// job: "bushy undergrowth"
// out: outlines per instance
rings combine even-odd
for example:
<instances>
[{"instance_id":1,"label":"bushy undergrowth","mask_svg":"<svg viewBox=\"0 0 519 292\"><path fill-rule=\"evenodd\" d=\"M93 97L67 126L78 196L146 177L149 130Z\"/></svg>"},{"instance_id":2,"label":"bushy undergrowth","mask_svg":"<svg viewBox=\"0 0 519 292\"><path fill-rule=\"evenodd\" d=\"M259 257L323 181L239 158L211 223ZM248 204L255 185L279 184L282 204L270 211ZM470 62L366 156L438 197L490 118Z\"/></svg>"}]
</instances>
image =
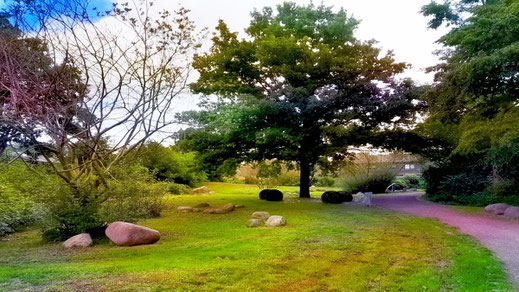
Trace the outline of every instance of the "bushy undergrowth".
<instances>
[{"instance_id":1,"label":"bushy undergrowth","mask_svg":"<svg viewBox=\"0 0 519 292\"><path fill-rule=\"evenodd\" d=\"M147 168L137 165L120 165L112 170L112 179L100 186L96 177L92 177L85 181L79 182L75 187L66 183L49 169L46 165L36 165L33 172L22 163L12 165L0 165L0 236L11 232L22 226L35 223L40 227L44 238L48 240L63 240L73 235L84 232L89 232L95 234L102 232L102 228L109 222L118 221L134 222L141 219L159 216L163 206L162 199L168 188L167 183L157 183L149 172Z\"/></svg>"},{"instance_id":2,"label":"bushy undergrowth","mask_svg":"<svg viewBox=\"0 0 519 292\"><path fill-rule=\"evenodd\" d=\"M167 192L173 195L177 195L188 194L190 190L190 188L188 185L173 183L169 183L167 186Z\"/></svg>"},{"instance_id":3,"label":"bushy undergrowth","mask_svg":"<svg viewBox=\"0 0 519 292\"><path fill-rule=\"evenodd\" d=\"M16 163L10 165L0 164L0 237L17 230L21 227L34 223L39 216L39 204L37 204L35 196L39 190L47 190L52 188L53 180L45 176L41 177L32 172L24 165Z\"/></svg>"},{"instance_id":4,"label":"bushy undergrowth","mask_svg":"<svg viewBox=\"0 0 519 292\"><path fill-rule=\"evenodd\" d=\"M328 176L320 176L322 177L317 177L315 180L315 185L321 187L331 187L335 186L336 182L336 178Z\"/></svg>"},{"instance_id":5,"label":"bushy undergrowth","mask_svg":"<svg viewBox=\"0 0 519 292\"><path fill-rule=\"evenodd\" d=\"M201 164L197 162L196 154L191 152L185 153L180 152L172 147L166 147L156 143L149 143L136 154L139 165L140 164L147 168L150 173L159 181L173 182L175 183L193 186L200 182L207 180L207 175L202 169Z\"/></svg>"},{"instance_id":6,"label":"bushy undergrowth","mask_svg":"<svg viewBox=\"0 0 519 292\"><path fill-rule=\"evenodd\" d=\"M352 193L363 192L383 193L386 189L393 181L395 177L393 173L387 172L376 172L368 174L353 176L347 176L342 179L342 186L344 190Z\"/></svg>"}]
</instances>

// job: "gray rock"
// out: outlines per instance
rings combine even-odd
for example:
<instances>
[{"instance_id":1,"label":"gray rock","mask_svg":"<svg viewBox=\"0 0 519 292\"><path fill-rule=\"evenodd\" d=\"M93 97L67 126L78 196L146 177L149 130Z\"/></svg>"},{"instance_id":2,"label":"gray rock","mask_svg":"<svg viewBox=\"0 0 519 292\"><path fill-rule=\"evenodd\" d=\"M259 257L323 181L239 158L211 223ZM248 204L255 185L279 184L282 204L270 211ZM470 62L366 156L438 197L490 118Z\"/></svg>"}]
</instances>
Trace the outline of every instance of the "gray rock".
<instances>
[{"instance_id":1,"label":"gray rock","mask_svg":"<svg viewBox=\"0 0 519 292\"><path fill-rule=\"evenodd\" d=\"M192 190L191 189L191 194L206 194L211 193L208 187L204 186L201 187L197 188L196 188Z\"/></svg>"},{"instance_id":2,"label":"gray rock","mask_svg":"<svg viewBox=\"0 0 519 292\"><path fill-rule=\"evenodd\" d=\"M515 207L511 206L512 207L508 207L504 212L504 216L510 218L515 219L519 219L519 207Z\"/></svg>"},{"instance_id":3,"label":"gray rock","mask_svg":"<svg viewBox=\"0 0 519 292\"><path fill-rule=\"evenodd\" d=\"M198 208L193 208L193 210L192 211L196 213L203 211L202 210Z\"/></svg>"},{"instance_id":4,"label":"gray rock","mask_svg":"<svg viewBox=\"0 0 519 292\"><path fill-rule=\"evenodd\" d=\"M181 206L177 208L181 213L186 213L191 212L193 211L193 207L183 206Z\"/></svg>"},{"instance_id":5,"label":"gray rock","mask_svg":"<svg viewBox=\"0 0 519 292\"><path fill-rule=\"evenodd\" d=\"M505 210L512 206L502 203L497 203L499 204L492 204L485 207L485 211L488 213L490 213L496 215L503 215L505 212Z\"/></svg>"},{"instance_id":6,"label":"gray rock","mask_svg":"<svg viewBox=\"0 0 519 292\"><path fill-rule=\"evenodd\" d=\"M74 236L65 241L62 245L66 248L85 247L90 247L93 243L91 236L87 233L83 233Z\"/></svg>"},{"instance_id":7,"label":"gray rock","mask_svg":"<svg viewBox=\"0 0 519 292\"><path fill-rule=\"evenodd\" d=\"M208 214L225 214L230 212L234 210L234 207L235 205L231 203L228 203L223 206L219 207L214 207L206 209L205 209L203 213Z\"/></svg>"},{"instance_id":8,"label":"gray rock","mask_svg":"<svg viewBox=\"0 0 519 292\"><path fill-rule=\"evenodd\" d=\"M282 226L286 225L287 221L283 216L274 215L269 217L265 224L265 226L270 227L275 227Z\"/></svg>"},{"instance_id":9,"label":"gray rock","mask_svg":"<svg viewBox=\"0 0 519 292\"><path fill-rule=\"evenodd\" d=\"M251 217L254 219L267 220L270 216L270 214L266 212L254 212Z\"/></svg>"},{"instance_id":10,"label":"gray rock","mask_svg":"<svg viewBox=\"0 0 519 292\"><path fill-rule=\"evenodd\" d=\"M195 205L194 208L200 208L198 209L202 208L205 208L210 207L210 204L206 203L202 203Z\"/></svg>"},{"instance_id":11,"label":"gray rock","mask_svg":"<svg viewBox=\"0 0 519 292\"><path fill-rule=\"evenodd\" d=\"M265 223L265 221L260 219L249 219L247 223L247 227L256 227L263 226Z\"/></svg>"}]
</instances>

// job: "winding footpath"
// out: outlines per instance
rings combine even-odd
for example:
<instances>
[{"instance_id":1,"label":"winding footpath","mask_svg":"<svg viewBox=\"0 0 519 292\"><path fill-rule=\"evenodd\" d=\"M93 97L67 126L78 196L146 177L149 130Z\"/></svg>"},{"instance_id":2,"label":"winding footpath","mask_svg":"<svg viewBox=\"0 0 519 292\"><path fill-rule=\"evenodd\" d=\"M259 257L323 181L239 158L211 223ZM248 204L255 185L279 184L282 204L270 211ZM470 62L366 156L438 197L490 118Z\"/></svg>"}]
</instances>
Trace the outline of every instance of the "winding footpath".
<instances>
[{"instance_id":1,"label":"winding footpath","mask_svg":"<svg viewBox=\"0 0 519 292\"><path fill-rule=\"evenodd\" d=\"M395 194L379 196L373 198L373 205L387 209L408 213L419 217L434 218L438 219L449 226L458 227L460 232L470 235L477 239L480 243L492 251L498 258L504 262L507 267L509 275L515 286L519 288L519 221L514 221L490 215L477 215L465 214L461 212L441 205L419 200L418 197L423 193L406 193L404 194Z\"/></svg>"}]
</instances>

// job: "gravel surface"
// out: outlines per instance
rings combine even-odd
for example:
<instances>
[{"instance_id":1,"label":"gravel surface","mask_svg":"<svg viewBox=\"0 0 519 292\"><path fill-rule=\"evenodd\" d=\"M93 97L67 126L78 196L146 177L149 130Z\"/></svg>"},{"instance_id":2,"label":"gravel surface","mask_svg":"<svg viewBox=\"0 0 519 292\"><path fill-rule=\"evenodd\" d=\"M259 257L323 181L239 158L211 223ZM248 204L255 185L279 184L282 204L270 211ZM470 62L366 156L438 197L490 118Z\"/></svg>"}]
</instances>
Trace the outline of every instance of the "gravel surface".
<instances>
[{"instance_id":1,"label":"gravel surface","mask_svg":"<svg viewBox=\"0 0 519 292\"><path fill-rule=\"evenodd\" d=\"M435 218L450 226L458 227L460 232L470 235L477 239L483 245L494 252L495 255L504 262L507 267L509 275L515 286L519 288L519 221L515 220L508 220L502 217L483 214L465 214L442 205L423 201L417 198L423 193L408 193L404 194L395 194L379 196L373 198L373 205L382 208L405 212L420 217Z\"/></svg>"}]
</instances>

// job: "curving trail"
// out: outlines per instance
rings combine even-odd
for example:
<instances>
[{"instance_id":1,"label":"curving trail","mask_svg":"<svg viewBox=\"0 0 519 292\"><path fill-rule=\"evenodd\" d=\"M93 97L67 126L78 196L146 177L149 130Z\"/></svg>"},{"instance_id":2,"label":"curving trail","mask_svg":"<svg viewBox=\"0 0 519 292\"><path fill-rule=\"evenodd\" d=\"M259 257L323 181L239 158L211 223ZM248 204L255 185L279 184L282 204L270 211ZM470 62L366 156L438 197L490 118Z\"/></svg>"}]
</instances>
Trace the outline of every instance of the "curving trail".
<instances>
[{"instance_id":1,"label":"curving trail","mask_svg":"<svg viewBox=\"0 0 519 292\"><path fill-rule=\"evenodd\" d=\"M379 196L373 198L373 205L384 208L408 213L420 217L435 218L448 225L458 227L460 232L473 236L496 255L500 259L506 264L510 277L514 284L519 288L519 221L514 221L489 215L477 215L465 214L438 204L417 200L422 193L406 193L404 194L395 194Z\"/></svg>"}]
</instances>

